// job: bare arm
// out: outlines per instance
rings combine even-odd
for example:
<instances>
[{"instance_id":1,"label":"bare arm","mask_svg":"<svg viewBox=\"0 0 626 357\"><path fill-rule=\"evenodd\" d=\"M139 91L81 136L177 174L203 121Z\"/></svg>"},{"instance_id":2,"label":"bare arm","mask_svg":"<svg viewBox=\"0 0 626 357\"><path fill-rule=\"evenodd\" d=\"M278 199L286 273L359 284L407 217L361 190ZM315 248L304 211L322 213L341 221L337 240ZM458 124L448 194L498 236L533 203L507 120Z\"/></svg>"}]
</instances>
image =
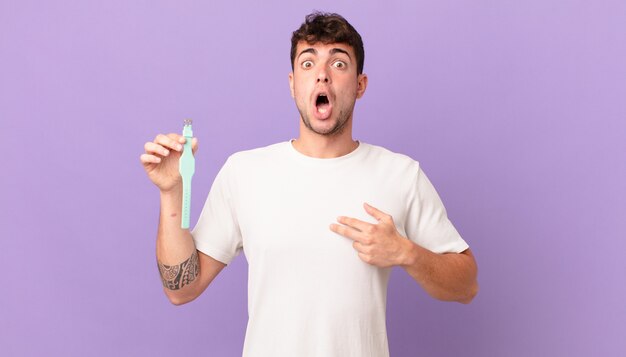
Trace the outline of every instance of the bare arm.
<instances>
[{"instance_id":1,"label":"bare arm","mask_svg":"<svg viewBox=\"0 0 626 357\"><path fill-rule=\"evenodd\" d=\"M194 242L190 232L186 229L181 229L182 182L178 169L179 161L186 139L180 135L172 133L167 135L160 134L151 142L144 143L145 153L141 155L140 160L151 181L159 188L161 205L156 247L157 263L166 295L173 304L178 305L192 301L202 293L226 265L196 250ZM197 152L197 138L192 140L192 152Z\"/></svg>"},{"instance_id":2,"label":"bare arm","mask_svg":"<svg viewBox=\"0 0 626 357\"><path fill-rule=\"evenodd\" d=\"M174 193L161 193L161 208L156 248L157 263L163 284L163 289L167 297L173 304L178 305L192 301L199 296L226 265L196 250L191 234L188 229L181 229L181 219L180 215L182 202L182 192L178 191Z\"/></svg>"},{"instance_id":3,"label":"bare arm","mask_svg":"<svg viewBox=\"0 0 626 357\"><path fill-rule=\"evenodd\" d=\"M362 260L369 264L380 267L401 266L424 288L429 295L441 300L469 303L478 292L477 273L477 267L473 255L469 249L461 253L436 254L422 247L400 234L396 228L391 216L367 204L363 204L366 212L378 220L378 224L372 224L350 217L338 217L339 224L331 224L329 229L353 241L353 246Z\"/></svg>"},{"instance_id":4,"label":"bare arm","mask_svg":"<svg viewBox=\"0 0 626 357\"><path fill-rule=\"evenodd\" d=\"M473 255L469 249L457 254L455 253L438 254L421 247L413 242L407 239L406 243L404 263L399 264L412 278L422 286L429 295L437 299L447 301L455 301L468 304L472 300L478 292L477 273L477 266Z\"/></svg>"}]
</instances>

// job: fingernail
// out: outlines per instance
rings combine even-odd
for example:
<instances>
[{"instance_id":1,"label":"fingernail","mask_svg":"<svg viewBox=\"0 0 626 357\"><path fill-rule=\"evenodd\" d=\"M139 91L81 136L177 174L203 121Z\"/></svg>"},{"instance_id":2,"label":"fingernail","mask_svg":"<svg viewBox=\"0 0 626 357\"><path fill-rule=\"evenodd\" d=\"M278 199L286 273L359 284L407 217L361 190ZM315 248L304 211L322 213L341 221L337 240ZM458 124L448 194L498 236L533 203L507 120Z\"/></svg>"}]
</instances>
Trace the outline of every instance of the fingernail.
<instances>
[{"instance_id":1,"label":"fingernail","mask_svg":"<svg viewBox=\"0 0 626 357\"><path fill-rule=\"evenodd\" d=\"M163 150L163 155L168 155L169 153L169 151L167 150Z\"/></svg>"}]
</instances>

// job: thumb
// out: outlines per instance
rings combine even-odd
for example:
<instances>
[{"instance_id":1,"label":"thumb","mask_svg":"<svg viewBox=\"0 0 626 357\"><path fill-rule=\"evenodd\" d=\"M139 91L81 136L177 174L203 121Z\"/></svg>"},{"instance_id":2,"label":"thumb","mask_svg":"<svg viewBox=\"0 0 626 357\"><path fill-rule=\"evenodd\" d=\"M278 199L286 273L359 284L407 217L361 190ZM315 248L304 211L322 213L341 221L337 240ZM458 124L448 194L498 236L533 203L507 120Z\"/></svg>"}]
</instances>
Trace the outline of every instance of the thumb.
<instances>
[{"instance_id":1,"label":"thumb","mask_svg":"<svg viewBox=\"0 0 626 357\"><path fill-rule=\"evenodd\" d=\"M195 138L192 138L192 152L195 156L195 154L198 148L198 141L197 137L193 137Z\"/></svg>"}]
</instances>

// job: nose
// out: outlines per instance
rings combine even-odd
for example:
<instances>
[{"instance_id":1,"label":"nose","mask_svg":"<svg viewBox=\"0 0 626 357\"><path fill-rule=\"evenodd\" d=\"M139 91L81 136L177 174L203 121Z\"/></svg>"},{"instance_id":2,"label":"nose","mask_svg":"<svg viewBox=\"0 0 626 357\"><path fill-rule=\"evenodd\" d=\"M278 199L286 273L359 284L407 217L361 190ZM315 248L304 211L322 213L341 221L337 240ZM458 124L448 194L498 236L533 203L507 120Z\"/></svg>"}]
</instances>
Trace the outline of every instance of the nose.
<instances>
[{"instance_id":1,"label":"nose","mask_svg":"<svg viewBox=\"0 0 626 357\"><path fill-rule=\"evenodd\" d=\"M318 73L317 79L317 83L323 82L324 83L330 83L330 78L327 71L325 69L321 69Z\"/></svg>"}]
</instances>

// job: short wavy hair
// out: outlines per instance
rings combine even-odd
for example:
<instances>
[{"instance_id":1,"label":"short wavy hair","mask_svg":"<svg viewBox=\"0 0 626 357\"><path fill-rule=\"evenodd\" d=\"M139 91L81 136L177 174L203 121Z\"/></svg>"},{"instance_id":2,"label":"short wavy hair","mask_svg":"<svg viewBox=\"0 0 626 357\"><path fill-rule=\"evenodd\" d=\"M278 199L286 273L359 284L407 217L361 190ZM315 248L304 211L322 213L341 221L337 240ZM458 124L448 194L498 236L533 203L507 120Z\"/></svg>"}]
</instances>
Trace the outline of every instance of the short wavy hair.
<instances>
[{"instance_id":1,"label":"short wavy hair","mask_svg":"<svg viewBox=\"0 0 626 357\"><path fill-rule=\"evenodd\" d=\"M297 30L293 32L291 40L291 65L293 71L297 45L300 41L304 41L310 44L320 42L324 44L337 43L342 43L350 46L354 49L357 65L357 74L362 74L364 63L364 48L362 39L360 35L352 25L344 18L340 15L335 13L313 12L305 17L305 21Z\"/></svg>"}]
</instances>

